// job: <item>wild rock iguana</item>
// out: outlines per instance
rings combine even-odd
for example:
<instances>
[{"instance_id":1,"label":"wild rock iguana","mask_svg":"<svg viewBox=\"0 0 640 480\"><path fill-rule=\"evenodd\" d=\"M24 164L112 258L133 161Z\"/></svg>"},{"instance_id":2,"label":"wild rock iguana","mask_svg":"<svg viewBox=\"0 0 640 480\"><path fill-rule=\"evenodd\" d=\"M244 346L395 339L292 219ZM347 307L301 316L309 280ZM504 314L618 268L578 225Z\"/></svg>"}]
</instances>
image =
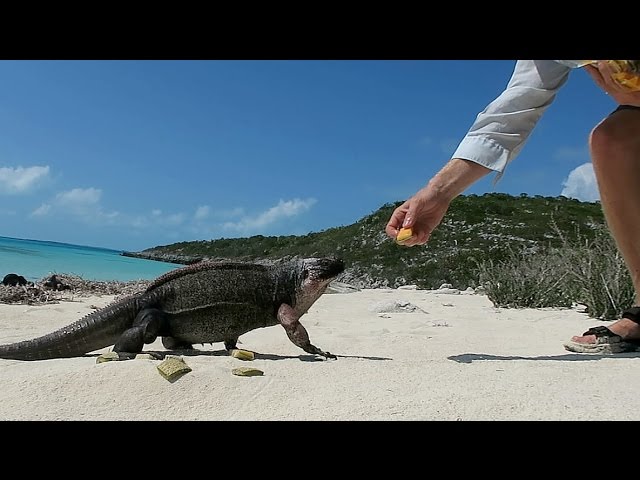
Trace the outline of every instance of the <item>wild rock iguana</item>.
<instances>
[{"instance_id":1,"label":"wild rock iguana","mask_svg":"<svg viewBox=\"0 0 640 480\"><path fill-rule=\"evenodd\" d=\"M0 346L0 358L23 360L39 360L80 356L112 345L120 359L134 358L148 344L161 337L163 345L169 350L193 348L191 344L223 342L227 350L235 349L239 336L255 329L281 324L292 342L306 352L336 359L331 353L322 351L311 343L307 331L298 320L325 291L329 283L344 271L344 261L333 257L325 258L296 258L271 264L230 262L202 262L174 270L159 277L143 292L126 297L90 314L71 324L41 337Z\"/></svg>"}]
</instances>

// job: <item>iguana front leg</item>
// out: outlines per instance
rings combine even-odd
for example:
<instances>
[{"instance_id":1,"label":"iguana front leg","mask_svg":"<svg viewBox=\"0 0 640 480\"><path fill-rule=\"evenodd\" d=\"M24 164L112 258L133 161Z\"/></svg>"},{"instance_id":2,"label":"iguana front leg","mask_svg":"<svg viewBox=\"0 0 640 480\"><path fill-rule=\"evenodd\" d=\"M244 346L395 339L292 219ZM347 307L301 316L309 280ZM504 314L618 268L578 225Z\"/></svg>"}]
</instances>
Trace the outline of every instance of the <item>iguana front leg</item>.
<instances>
[{"instance_id":1,"label":"iguana front leg","mask_svg":"<svg viewBox=\"0 0 640 480\"><path fill-rule=\"evenodd\" d=\"M328 352L324 352L317 347L311 344L309 338L308 333L304 327L299 321L299 317L293 309L293 308L286 304L282 304L279 308L277 314L278 320L285 330L290 340L297 346L301 348L308 353L321 355L327 358L337 358L336 356Z\"/></svg>"},{"instance_id":2,"label":"iguana front leg","mask_svg":"<svg viewBox=\"0 0 640 480\"><path fill-rule=\"evenodd\" d=\"M153 342L164 328L166 321L166 315L163 311L152 308L148 308L140 311L134 320L132 327L126 330L120 337L114 346L113 351L118 353L119 359L123 360L135 358L136 354L141 352L145 343L148 344Z\"/></svg>"}]
</instances>

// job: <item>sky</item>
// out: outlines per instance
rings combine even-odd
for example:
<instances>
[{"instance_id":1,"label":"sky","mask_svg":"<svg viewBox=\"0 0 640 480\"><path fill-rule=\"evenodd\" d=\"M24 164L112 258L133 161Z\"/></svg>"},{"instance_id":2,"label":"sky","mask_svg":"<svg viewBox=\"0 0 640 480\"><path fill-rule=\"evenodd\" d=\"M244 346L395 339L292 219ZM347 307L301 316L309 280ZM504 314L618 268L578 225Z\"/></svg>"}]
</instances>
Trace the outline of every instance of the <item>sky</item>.
<instances>
[{"instance_id":1,"label":"sky","mask_svg":"<svg viewBox=\"0 0 640 480\"><path fill-rule=\"evenodd\" d=\"M480 111L503 91L513 71L514 60L0 60L0 236L51 241L132 251L185 241L276 235L303 235L356 222L386 204L410 198L446 163ZM585 71L576 69L539 122L518 157L510 163L498 183L492 173L466 190L464 194L498 193L572 197L586 202L599 199L587 148L588 134L594 126L617 106L596 86Z\"/></svg>"}]
</instances>

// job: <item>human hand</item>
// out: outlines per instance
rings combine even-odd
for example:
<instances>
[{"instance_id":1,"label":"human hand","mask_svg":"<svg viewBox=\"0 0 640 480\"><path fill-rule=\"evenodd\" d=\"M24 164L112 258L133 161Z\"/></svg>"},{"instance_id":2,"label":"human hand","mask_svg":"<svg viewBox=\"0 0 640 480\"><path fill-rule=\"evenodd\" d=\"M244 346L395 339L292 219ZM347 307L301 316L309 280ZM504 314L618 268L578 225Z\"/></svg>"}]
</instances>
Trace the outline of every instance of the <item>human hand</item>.
<instances>
[{"instance_id":1,"label":"human hand","mask_svg":"<svg viewBox=\"0 0 640 480\"><path fill-rule=\"evenodd\" d=\"M386 234L390 237L395 239L398 233L401 228L411 228L414 236L401 243L405 246L423 245L427 242L433 231L441 222L449 206L449 202L444 202L436 198L429 192L428 186L419 191L412 197L395 209L385 229Z\"/></svg>"},{"instance_id":2,"label":"human hand","mask_svg":"<svg viewBox=\"0 0 640 480\"><path fill-rule=\"evenodd\" d=\"M620 105L630 105L640 107L640 91L632 91L616 82L612 75L615 73L606 61L600 61L593 64L589 64L584 67L595 83L607 93L616 102Z\"/></svg>"}]
</instances>

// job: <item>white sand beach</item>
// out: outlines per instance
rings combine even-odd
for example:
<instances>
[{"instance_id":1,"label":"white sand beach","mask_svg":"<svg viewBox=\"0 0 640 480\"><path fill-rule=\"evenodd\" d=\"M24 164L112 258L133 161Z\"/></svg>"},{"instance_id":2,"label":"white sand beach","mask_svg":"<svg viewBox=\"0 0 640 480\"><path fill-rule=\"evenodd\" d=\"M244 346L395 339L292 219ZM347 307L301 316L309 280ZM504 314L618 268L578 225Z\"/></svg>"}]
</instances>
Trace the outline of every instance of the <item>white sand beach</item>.
<instances>
[{"instance_id":1,"label":"white sand beach","mask_svg":"<svg viewBox=\"0 0 640 480\"><path fill-rule=\"evenodd\" d=\"M280 325L253 331L240 338L239 347L256 352L254 361L243 361L229 356L221 343L199 347L199 353L182 356L192 370L171 383L156 370L160 360L142 359L96 363L97 353L78 358L37 361L0 360L0 420L291 420L295 421L316 420L640 420L640 352L614 355L580 354L564 351L563 341L601 323L576 310L497 309L486 296L474 294L444 294L437 291L376 289L323 295L301 320L313 344L338 356L337 360L318 360L291 343ZM45 334L72 322L113 300L113 296L96 296L40 306L0 304L0 343L9 343ZM418 311L394 313L376 313L374 306L395 301L419 306ZM242 377L231 374L233 367L250 366L264 371L262 376ZM165 351L159 339L144 350Z\"/></svg>"}]
</instances>

